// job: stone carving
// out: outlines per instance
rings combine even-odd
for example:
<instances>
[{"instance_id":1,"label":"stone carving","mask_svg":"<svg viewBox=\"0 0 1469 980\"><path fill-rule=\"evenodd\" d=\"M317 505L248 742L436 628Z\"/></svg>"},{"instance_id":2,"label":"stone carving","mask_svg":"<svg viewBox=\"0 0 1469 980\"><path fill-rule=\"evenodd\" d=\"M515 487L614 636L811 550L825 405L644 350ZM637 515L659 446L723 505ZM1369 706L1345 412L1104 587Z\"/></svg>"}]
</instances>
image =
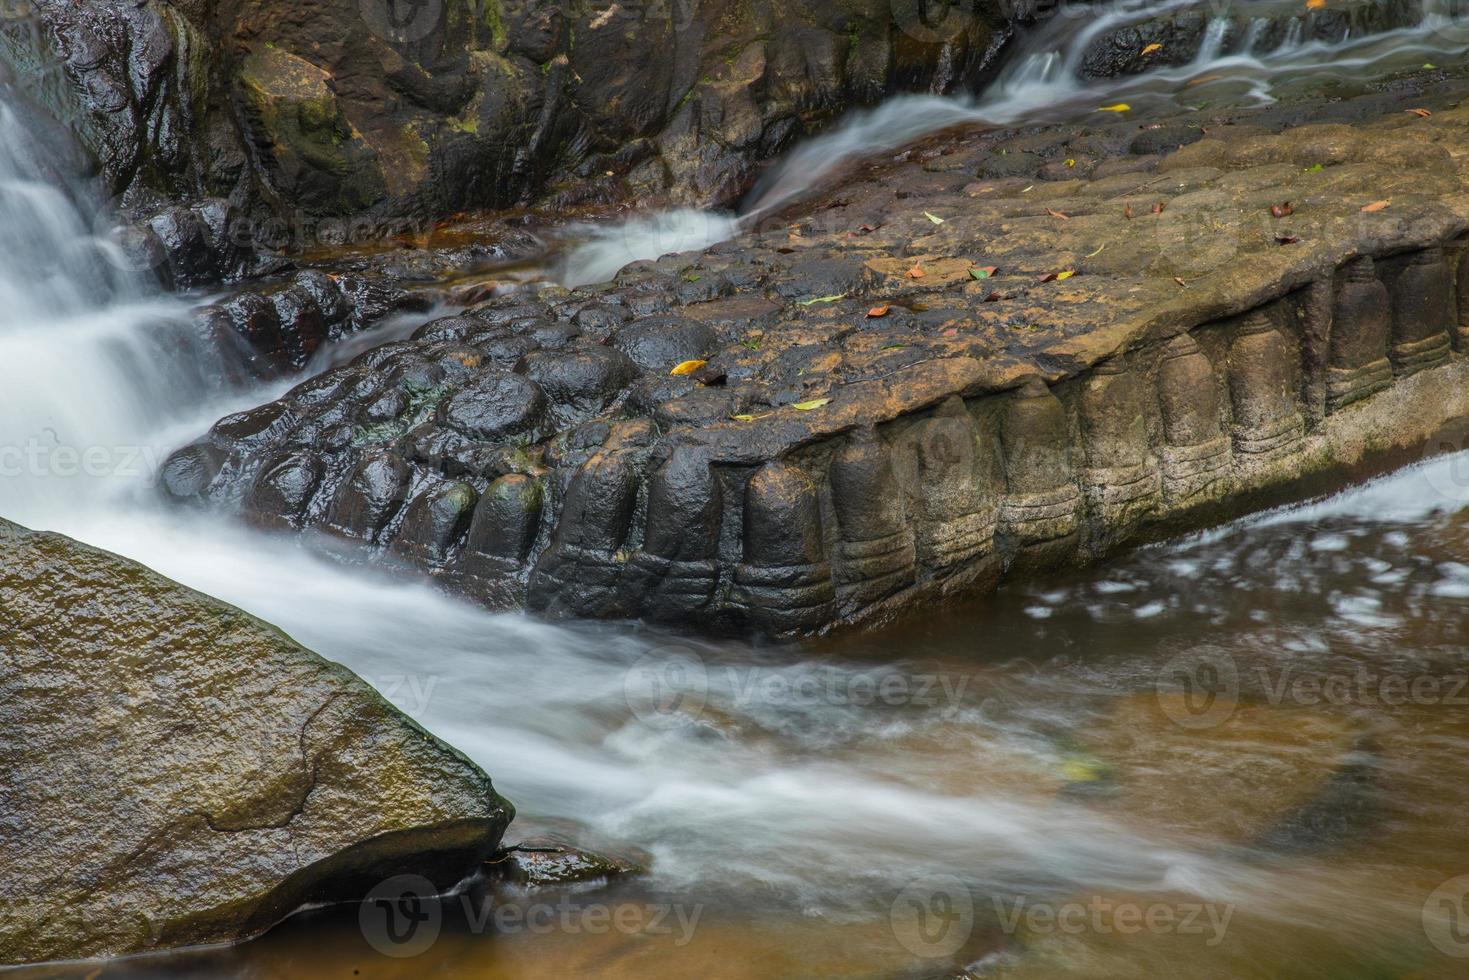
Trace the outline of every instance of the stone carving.
<instances>
[{"instance_id":1,"label":"stone carving","mask_svg":"<svg viewBox=\"0 0 1469 980\"><path fill-rule=\"evenodd\" d=\"M1215 486L1228 475L1231 460L1229 440L1222 431L1218 388L1212 363L1189 334L1180 334L1169 342L1163 350L1158 372L1158 393L1166 443L1159 448L1164 495L1171 500L1185 501Z\"/></svg>"},{"instance_id":2,"label":"stone carving","mask_svg":"<svg viewBox=\"0 0 1469 980\"><path fill-rule=\"evenodd\" d=\"M1124 358L1120 355L1098 365L1081 386L1081 413L1086 443L1086 464L1083 482L1090 512L1098 521L1108 525L1129 523L1156 506L1161 488L1159 472L1151 457L1145 413L1148 396L1145 380L1130 370Z\"/></svg>"},{"instance_id":3,"label":"stone carving","mask_svg":"<svg viewBox=\"0 0 1469 980\"><path fill-rule=\"evenodd\" d=\"M527 606L532 610L558 615L601 617L622 614L617 585L623 566L619 553L630 529L637 497L637 480L633 468L620 456L598 452L580 467L567 488L551 543L541 556L530 576Z\"/></svg>"},{"instance_id":4,"label":"stone carving","mask_svg":"<svg viewBox=\"0 0 1469 980\"><path fill-rule=\"evenodd\" d=\"M1418 251L1399 272L1392 285L1392 339L1391 358L1396 375L1405 377L1443 362L1451 351L1449 335L1456 327L1452 283L1442 247Z\"/></svg>"},{"instance_id":5,"label":"stone carving","mask_svg":"<svg viewBox=\"0 0 1469 980\"><path fill-rule=\"evenodd\" d=\"M1051 541L1073 535L1077 529L1079 497L1070 457L1067 422L1064 407L1043 381L1033 377L1009 398L1001 428L1008 491L1000 515L999 531L1021 545Z\"/></svg>"},{"instance_id":6,"label":"stone carving","mask_svg":"<svg viewBox=\"0 0 1469 980\"><path fill-rule=\"evenodd\" d=\"M1296 397L1296 362L1298 352L1281 333L1268 311L1261 309L1246 315L1235 329L1230 349L1229 384L1234 413L1233 440L1236 451L1244 457L1272 460L1294 451L1304 438L1304 423Z\"/></svg>"},{"instance_id":7,"label":"stone carving","mask_svg":"<svg viewBox=\"0 0 1469 980\"><path fill-rule=\"evenodd\" d=\"M478 495L472 484L460 481L441 481L426 488L407 505L402 524L390 545L390 552L407 563L433 568L441 567L449 556L450 550L464 534L475 512Z\"/></svg>"},{"instance_id":8,"label":"stone carving","mask_svg":"<svg viewBox=\"0 0 1469 980\"><path fill-rule=\"evenodd\" d=\"M867 426L854 431L832 460L829 476L839 532L836 553L835 572L844 609L855 611L874 603L913 583L916 575L916 552L914 534L908 526L903 498L893 470L890 450L879 440L873 427Z\"/></svg>"},{"instance_id":9,"label":"stone carving","mask_svg":"<svg viewBox=\"0 0 1469 980\"><path fill-rule=\"evenodd\" d=\"M831 568L825 557L819 501L815 485L801 467L782 461L772 461L759 468L746 486L743 535L744 559L735 569L731 605L756 629L776 636L818 630L831 621L835 607L835 592Z\"/></svg>"},{"instance_id":10,"label":"stone carving","mask_svg":"<svg viewBox=\"0 0 1469 980\"><path fill-rule=\"evenodd\" d=\"M1000 475L993 452L981 452L979 429L961 398L951 398L905 433L901 441L906 480L913 498L917 555L924 568L940 573L990 553L998 520Z\"/></svg>"},{"instance_id":11,"label":"stone carving","mask_svg":"<svg viewBox=\"0 0 1469 980\"><path fill-rule=\"evenodd\" d=\"M1387 289L1378 278L1371 258L1361 257L1349 263L1339 275L1330 339L1327 372L1327 409L1332 412L1390 386L1394 372L1388 354L1392 325L1391 303Z\"/></svg>"},{"instance_id":12,"label":"stone carving","mask_svg":"<svg viewBox=\"0 0 1469 980\"><path fill-rule=\"evenodd\" d=\"M647 517L643 549L633 556L621 582L624 601L629 608L641 609L648 618L660 621L676 621L693 615L709 605L719 580L718 550L724 499L719 481L705 453L681 447L650 477L648 484Z\"/></svg>"},{"instance_id":13,"label":"stone carving","mask_svg":"<svg viewBox=\"0 0 1469 980\"><path fill-rule=\"evenodd\" d=\"M544 491L540 481L525 474L509 474L494 480L480 496L473 513L464 545L453 570L477 594L487 596L492 607L519 605L518 595L525 573L525 566L539 533L544 501Z\"/></svg>"}]
</instances>

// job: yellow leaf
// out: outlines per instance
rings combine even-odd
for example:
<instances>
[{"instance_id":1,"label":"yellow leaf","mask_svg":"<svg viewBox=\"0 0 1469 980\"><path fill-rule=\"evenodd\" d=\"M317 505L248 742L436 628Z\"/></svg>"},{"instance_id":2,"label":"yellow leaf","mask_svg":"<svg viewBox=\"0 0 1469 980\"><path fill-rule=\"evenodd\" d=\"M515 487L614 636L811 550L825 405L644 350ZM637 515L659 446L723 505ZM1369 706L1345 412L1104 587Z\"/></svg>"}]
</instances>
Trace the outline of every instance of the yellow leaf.
<instances>
[{"instance_id":1,"label":"yellow leaf","mask_svg":"<svg viewBox=\"0 0 1469 980\"><path fill-rule=\"evenodd\" d=\"M797 403L791 407L801 411L810 411L823 407L831 402L832 398L822 398L809 401Z\"/></svg>"},{"instance_id":2,"label":"yellow leaf","mask_svg":"<svg viewBox=\"0 0 1469 980\"><path fill-rule=\"evenodd\" d=\"M1086 254L1086 258L1094 257L1101 253L1105 248L1106 246L1105 243L1092 252Z\"/></svg>"},{"instance_id":3,"label":"yellow leaf","mask_svg":"<svg viewBox=\"0 0 1469 980\"><path fill-rule=\"evenodd\" d=\"M670 373L673 376L688 376L699 370L707 365L707 360L690 360L681 363L672 369Z\"/></svg>"},{"instance_id":4,"label":"yellow leaf","mask_svg":"<svg viewBox=\"0 0 1469 980\"><path fill-rule=\"evenodd\" d=\"M1160 43L1150 43L1143 48L1140 55L1145 56L1162 49L1163 45Z\"/></svg>"},{"instance_id":5,"label":"yellow leaf","mask_svg":"<svg viewBox=\"0 0 1469 980\"><path fill-rule=\"evenodd\" d=\"M1111 112L1115 112L1119 113L1129 111L1131 106L1125 103L1117 103L1117 104L1101 107L1096 111Z\"/></svg>"},{"instance_id":6,"label":"yellow leaf","mask_svg":"<svg viewBox=\"0 0 1469 980\"><path fill-rule=\"evenodd\" d=\"M771 417L771 413L767 413L759 416L748 414L731 415L731 419L743 422L752 422Z\"/></svg>"},{"instance_id":7,"label":"yellow leaf","mask_svg":"<svg viewBox=\"0 0 1469 980\"><path fill-rule=\"evenodd\" d=\"M946 220L926 211L922 213L935 225L943 224Z\"/></svg>"},{"instance_id":8,"label":"yellow leaf","mask_svg":"<svg viewBox=\"0 0 1469 980\"><path fill-rule=\"evenodd\" d=\"M1058 281L1068 279L1074 276L1076 273L1072 270L1066 270L1058 273L1056 277Z\"/></svg>"}]
</instances>

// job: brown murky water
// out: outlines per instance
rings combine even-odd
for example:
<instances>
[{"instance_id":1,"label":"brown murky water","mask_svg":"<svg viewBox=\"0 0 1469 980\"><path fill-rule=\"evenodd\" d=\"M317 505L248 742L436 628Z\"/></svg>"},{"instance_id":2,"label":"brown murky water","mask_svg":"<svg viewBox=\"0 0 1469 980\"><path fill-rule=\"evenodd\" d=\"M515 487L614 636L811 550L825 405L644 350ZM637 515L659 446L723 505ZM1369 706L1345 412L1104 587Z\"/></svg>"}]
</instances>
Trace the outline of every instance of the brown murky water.
<instances>
[{"instance_id":1,"label":"brown murky water","mask_svg":"<svg viewBox=\"0 0 1469 980\"><path fill-rule=\"evenodd\" d=\"M361 634L342 646L341 623L290 626L359 670L486 767L521 809L511 839L551 825L648 851L651 873L613 885L520 893L481 886L421 911L419 924L372 907L316 911L244 946L106 964L100 977L943 977L967 965L975 975L1014 978L1451 978L1469 975L1469 846L1465 839L1469 737L1469 514L1462 456L1418 469L1299 512L1283 512L1193 540L1154 547L1099 569L1029 585L875 634L780 650L689 643L646 633L559 629L416 598L436 657L414 683L395 682ZM38 974L89 976L96 965L42 969Z\"/></svg>"}]
</instances>

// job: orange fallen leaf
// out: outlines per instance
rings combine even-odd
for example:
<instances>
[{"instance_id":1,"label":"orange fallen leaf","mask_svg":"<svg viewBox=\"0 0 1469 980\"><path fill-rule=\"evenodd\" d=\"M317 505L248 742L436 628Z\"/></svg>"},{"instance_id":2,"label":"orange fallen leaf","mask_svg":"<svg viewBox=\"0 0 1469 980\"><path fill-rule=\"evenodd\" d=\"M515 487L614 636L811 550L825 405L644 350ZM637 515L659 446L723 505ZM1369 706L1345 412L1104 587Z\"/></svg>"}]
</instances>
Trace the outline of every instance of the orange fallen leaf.
<instances>
[{"instance_id":1,"label":"orange fallen leaf","mask_svg":"<svg viewBox=\"0 0 1469 980\"><path fill-rule=\"evenodd\" d=\"M886 305L882 305L871 308L867 313L868 318L878 318L885 317L890 312L890 307Z\"/></svg>"},{"instance_id":2,"label":"orange fallen leaf","mask_svg":"<svg viewBox=\"0 0 1469 980\"><path fill-rule=\"evenodd\" d=\"M1281 204L1271 206L1270 211L1273 217L1278 218L1286 217L1293 214L1293 205L1288 201Z\"/></svg>"},{"instance_id":3,"label":"orange fallen leaf","mask_svg":"<svg viewBox=\"0 0 1469 980\"><path fill-rule=\"evenodd\" d=\"M1162 49L1163 45L1160 43L1150 43L1143 48L1140 53L1142 57Z\"/></svg>"},{"instance_id":4,"label":"orange fallen leaf","mask_svg":"<svg viewBox=\"0 0 1469 980\"><path fill-rule=\"evenodd\" d=\"M671 370L670 376L687 376L692 374L706 366L708 362L705 360L689 360L679 364Z\"/></svg>"},{"instance_id":5,"label":"orange fallen leaf","mask_svg":"<svg viewBox=\"0 0 1469 980\"><path fill-rule=\"evenodd\" d=\"M1424 108L1412 108L1403 111L1413 114L1421 118L1427 118L1432 115L1431 111Z\"/></svg>"},{"instance_id":6,"label":"orange fallen leaf","mask_svg":"<svg viewBox=\"0 0 1469 980\"><path fill-rule=\"evenodd\" d=\"M1162 214L1165 208L1165 203L1161 201L1155 203L1152 207L1151 213L1156 215L1157 214Z\"/></svg>"},{"instance_id":7,"label":"orange fallen leaf","mask_svg":"<svg viewBox=\"0 0 1469 980\"><path fill-rule=\"evenodd\" d=\"M1124 218L1128 220L1132 220L1133 216L1133 211L1132 206L1129 204L1125 206L1124 213Z\"/></svg>"},{"instance_id":8,"label":"orange fallen leaf","mask_svg":"<svg viewBox=\"0 0 1469 980\"><path fill-rule=\"evenodd\" d=\"M1366 213L1372 213L1381 211L1387 208L1390 204L1390 200L1380 200L1361 207L1360 211Z\"/></svg>"},{"instance_id":9,"label":"orange fallen leaf","mask_svg":"<svg viewBox=\"0 0 1469 980\"><path fill-rule=\"evenodd\" d=\"M906 272L906 277L913 279L919 279L926 276L926 271L918 264L916 264Z\"/></svg>"},{"instance_id":10,"label":"orange fallen leaf","mask_svg":"<svg viewBox=\"0 0 1469 980\"><path fill-rule=\"evenodd\" d=\"M958 332L956 328L948 328L942 331L942 336L955 336Z\"/></svg>"},{"instance_id":11,"label":"orange fallen leaf","mask_svg":"<svg viewBox=\"0 0 1469 980\"><path fill-rule=\"evenodd\" d=\"M1185 83L1185 87L1208 83L1209 82L1219 80L1225 76L1217 74L1195 77L1189 80Z\"/></svg>"},{"instance_id":12,"label":"orange fallen leaf","mask_svg":"<svg viewBox=\"0 0 1469 980\"><path fill-rule=\"evenodd\" d=\"M1062 212L1047 207L1046 212L1049 216L1065 220L1069 220L1069 216Z\"/></svg>"},{"instance_id":13,"label":"orange fallen leaf","mask_svg":"<svg viewBox=\"0 0 1469 980\"><path fill-rule=\"evenodd\" d=\"M1187 285L1184 279L1180 277L1174 277L1174 280L1179 286L1184 287Z\"/></svg>"},{"instance_id":14,"label":"orange fallen leaf","mask_svg":"<svg viewBox=\"0 0 1469 980\"><path fill-rule=\"evenodd\" d=\"M1306 4L1307 9L1318 10L1326 8L1327 4L1327 0L1306 0Z\"/></svg>"}]
</instances>

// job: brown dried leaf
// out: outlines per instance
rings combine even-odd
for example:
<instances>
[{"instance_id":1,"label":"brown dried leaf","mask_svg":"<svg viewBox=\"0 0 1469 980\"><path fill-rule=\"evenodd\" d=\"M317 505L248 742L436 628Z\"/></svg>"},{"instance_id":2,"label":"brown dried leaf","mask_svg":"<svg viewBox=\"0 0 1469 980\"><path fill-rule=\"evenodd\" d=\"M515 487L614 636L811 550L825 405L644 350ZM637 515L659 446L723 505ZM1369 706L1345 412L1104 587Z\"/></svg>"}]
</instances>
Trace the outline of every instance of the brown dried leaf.
<instances>
[{"instance_id":1,"label":"brown dried leaf","mask_svg":"<svg viewBox=\"0 0 1469 980\"><path fill-rule=\"evenodd\" d=\"M1294 210L1291 202L1287 201L1280 204L1270 206L1270 212L1274 218L1281 218L1289 216L1293 214Z\"/></svg>"},{"instance_id":2,"label":"brown dried leaf","mask_svg":"<svg viewBox=\"0 0 1469 980\"><path fill-rule=\"evenodd\" d=\"M1049 216L1065 220L1069 220L1069 216L1062 212L1047 207L1046 212Z\"/></svg>"},{"instance_id":3,"label":"brown dried leaf","mask_svg":"<svg viewBox=\"0 0 1469 980\"><path fill-rule=\"evenodd\" d=\"M1390 206L1390 200L1380 200L1364 206L1359 210L1365 213L1372 213L1379 212Z\"/></svg>"},{"instance_id":4,"label":"brown dried leaf","mask_svg":"<svg viewBox=\"0 0 1469 980\"><path fill-rule=\"evenodd\" d=\"M905 273L908 278L915 279L920 279L926 276L926 271L922 268L920 264L916 264Z\"/></svg>"},{"instance_id":5,"label":"brown dried leaf","mask_svg":"<svg viewBox=\"0 0 1469 980\"><path fill-rule=\"evenodd\" d=\"M1412 108L1403 111L1413 114L1421 118L1429 118L1432 114L1430 110L1423 108Z\"/></svg>"}]
</instances>

